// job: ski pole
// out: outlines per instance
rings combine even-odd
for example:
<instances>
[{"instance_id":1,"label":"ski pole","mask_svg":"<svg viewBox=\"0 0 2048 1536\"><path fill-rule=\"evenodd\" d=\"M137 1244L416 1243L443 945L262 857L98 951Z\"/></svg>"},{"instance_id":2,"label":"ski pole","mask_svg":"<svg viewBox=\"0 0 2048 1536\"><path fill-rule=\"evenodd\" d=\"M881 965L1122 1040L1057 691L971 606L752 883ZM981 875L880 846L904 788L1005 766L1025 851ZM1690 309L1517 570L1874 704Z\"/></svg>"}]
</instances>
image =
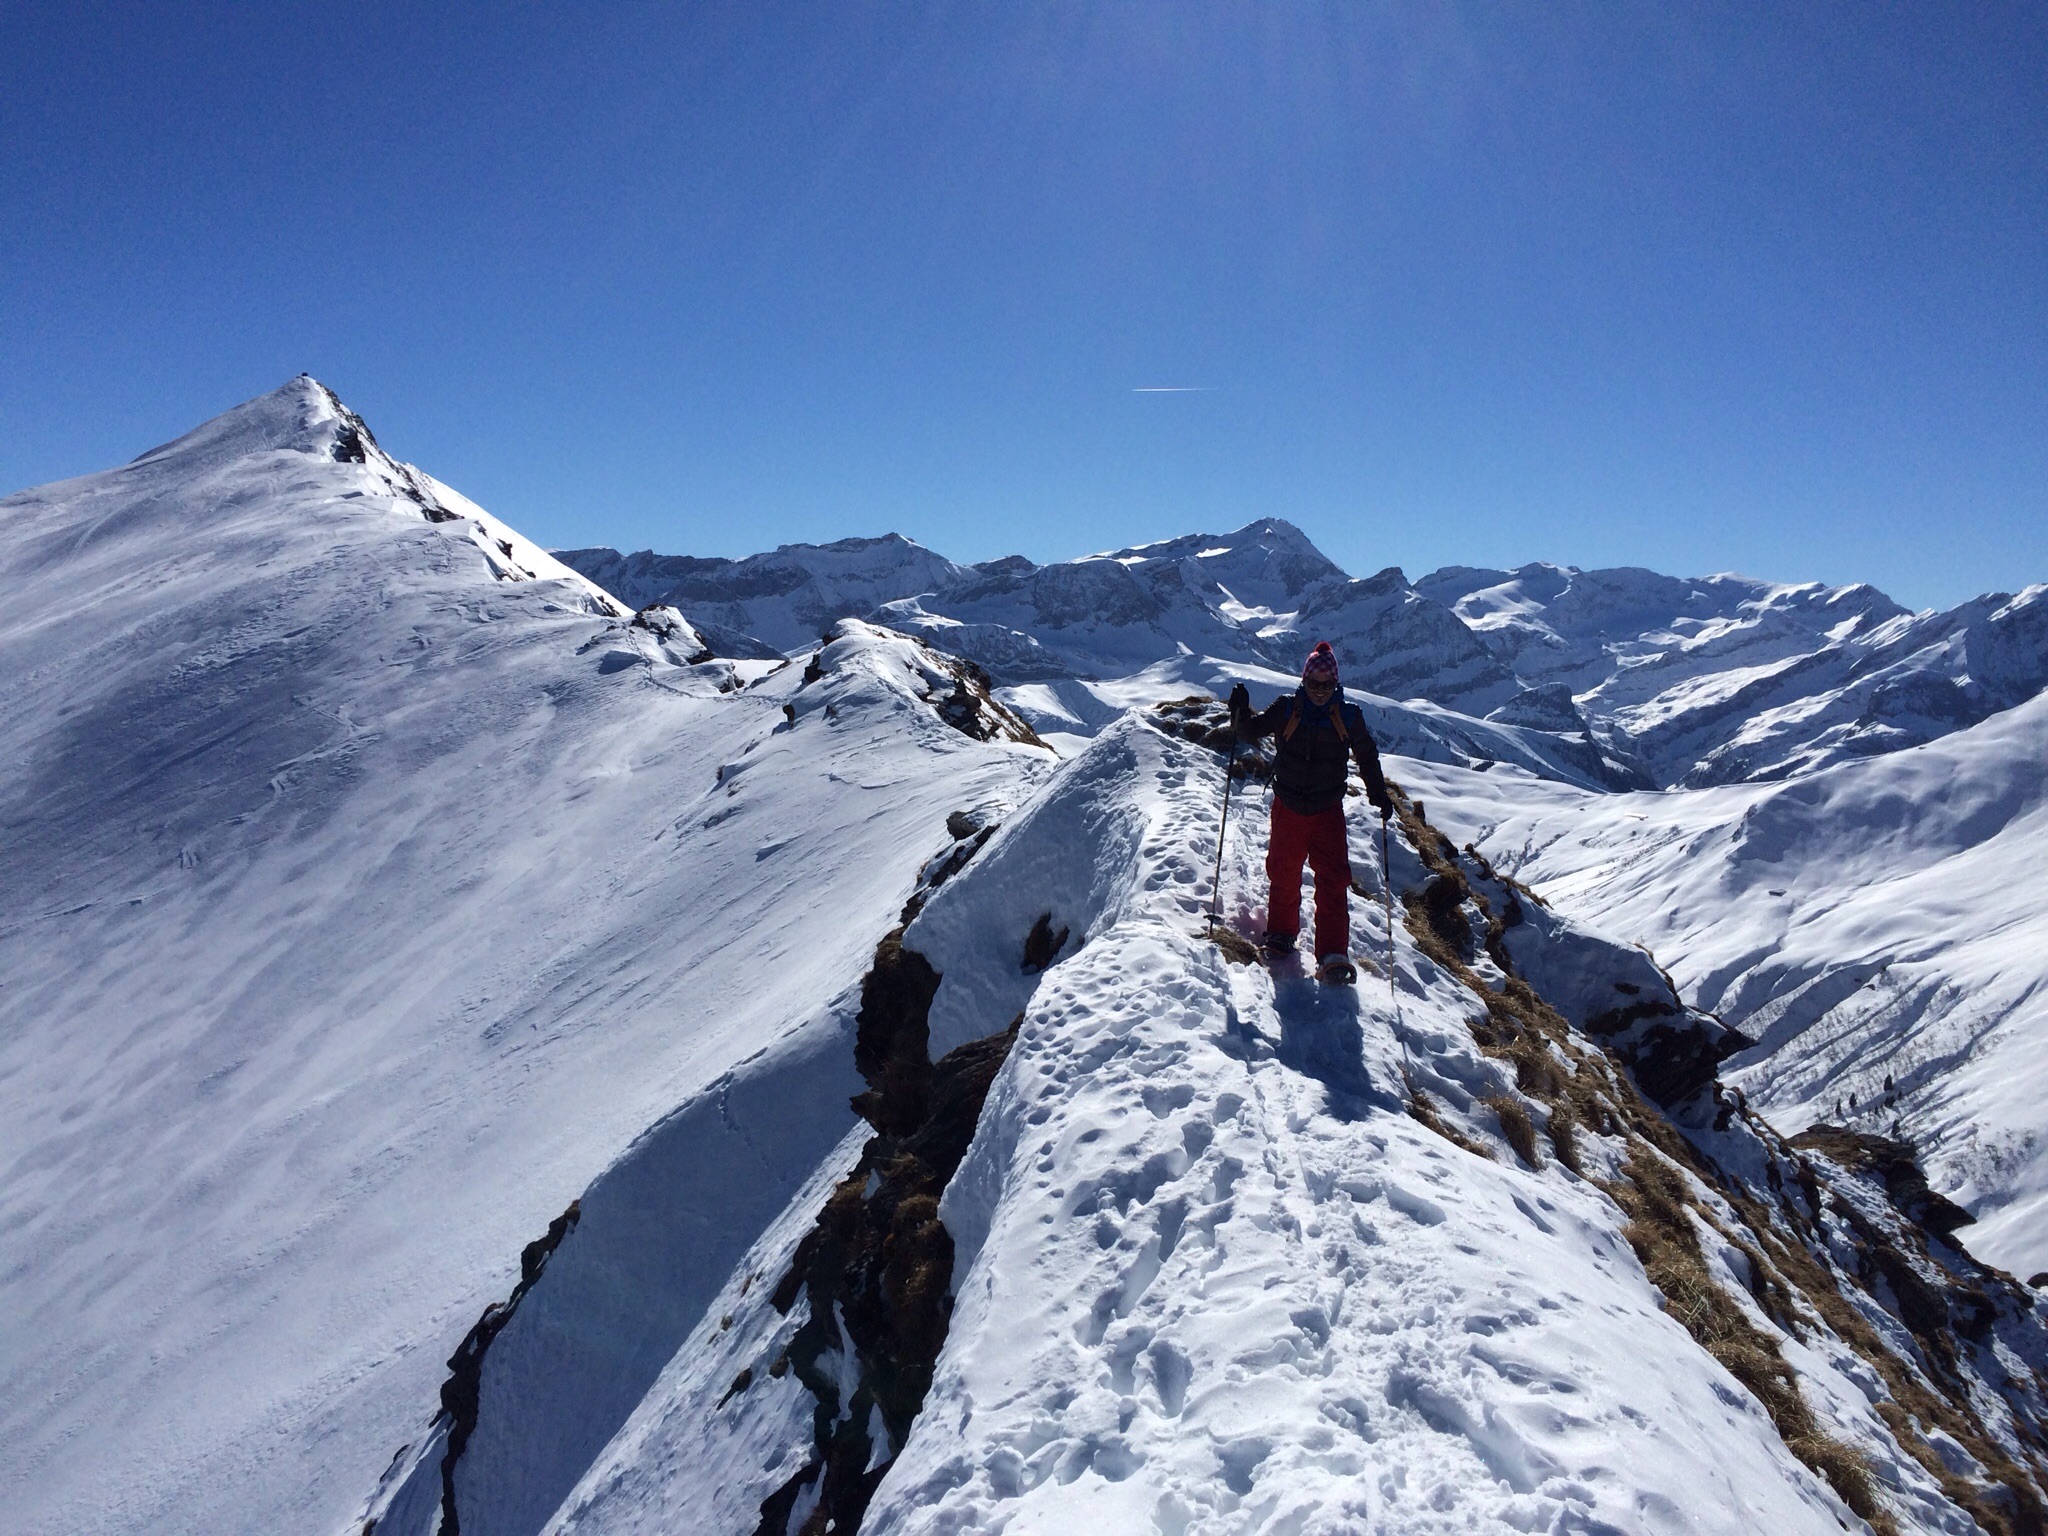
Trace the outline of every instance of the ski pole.
<instances>
[{"instance_id":1,"label":"ski pole","mask_svg":"<svg viewBox=\"0 0 2048 1536\"><path fill-rule=\"evenodd\" d=\"M1404 1086L1412 1097L1415 1091L1407 1046L1403 1030L1395 978L1395 939L1392 906L1391 865L1389 847L1388 819L1383 816L1381 831L1383 897L1387 918L1388 961L1387 966L1391 1007L1393 1011L1393 1029L1401 1055Z\"/></svg>"},{"instance_id":2,"label":"ski pole","mask_svg":"<svg viewBox=\"0 0 2048 1536\"><path fill-rule=\"evenodd\" d=\"M1389 848L1388 819L1383 816L1381 830L1383 898L1386 910L1388 947L1389 957L1387 967L1390 989L1390 1000L1398 1007L1394 992L1395 941L1391 895L1391 870Z\"/></svg>"},{"instance_id":3,"label":"ski pole","mask_svg":"<svg viewBox=\"0 0 2048 1536\"><path fill-rule=\"evenodd\" d=\"M1227 758L1223 805L1215 869L1212 879L1212 927L1220 924L1221 898L1221 875L1235 756L1238 743L1234 723L1230 750Z\"/></svg>"}]
</instances>

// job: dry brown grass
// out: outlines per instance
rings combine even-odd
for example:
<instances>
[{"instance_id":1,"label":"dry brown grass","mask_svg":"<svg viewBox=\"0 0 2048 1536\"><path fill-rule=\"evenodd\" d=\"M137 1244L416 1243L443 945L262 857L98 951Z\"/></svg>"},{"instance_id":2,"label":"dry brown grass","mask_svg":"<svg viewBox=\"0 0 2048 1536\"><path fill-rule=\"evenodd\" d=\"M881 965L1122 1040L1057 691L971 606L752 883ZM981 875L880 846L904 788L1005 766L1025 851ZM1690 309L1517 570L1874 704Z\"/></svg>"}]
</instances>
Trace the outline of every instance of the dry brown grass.
<instances>
[{"instance_id":1,"label":"dry brown grass","mask_svg":"<svg viewBox=\"0 0 2048 1536\"><path fill-rule=\"evenodd\" d=\"M1945 1494L1994 1536L2041 1536L2048 1523L2034 1480L2000 1446L1970 1408L1961 1407L1947 1395L1932 1390L1913 1368L1885 1345L1862 1313L1844 1296L1833 1273L1800 1240L1779 1235L1759 1202L1737 1191L1732 1203L1758 1239L1763 1267L1810 1306L1831 1331L1881 1374L1893 1400L1875 1405L1899 1445L1940 1484ZM1982 1489L1954 1473L1924 1438L1927 1430L1938 1428L1964 1446L2006 1492L2009 1503L1986 1497ZM1958 1394L1968 1406L1969 1393L1959 1385Z\"/></svg>"},{"instance_id":2,"label":"dry brown grass","mask_svg":"<svg viewBox=\"0 0 2048 1536\"><path fill-rule=\"evenodd\" d=\"M1520 1160L1528 1167L1539 1168L1541 1164L1533 1122L1523 1101L1515 1095L1495 1094L1481 1100L1495 1112L1503 1136Z\"/></svg>"},{"instance_id":3,"label":"dry brown grass","mask_svg":"<svg viewBox=\"0 0 2048 1536\"><path fill-rule=\"evenodd\" d=\"M1898 1528L1879 1502L1867 1463L1851 1448L1829 1437L1816 1421L1774 1339L1755 1327L1708 1270L1689 1211L1692 1202L1682 1173L1645 1144L1634 1141L1621 1178L1604 1186L1630 1219L1624 1233L1652 1281L1665 1296L1670 1314L1763 1405L1788 1449L1828 1482L1849 1508L1886 1536Z\"/></svg>"},{"instance_id":4,"label":"dry brown grass","mask_svg":"<svg viewBox=\"0 0 2048 1536\"><path fill-rule=\"evenodd\" d=\"M1213 921L1206 926L1204 933L1217 947L1230 963L1245 965L1257 964L1261 958L1259 949L1248 939L1222 923Z\"/></svg>"},{"instance_id":5,"label":"dry brown grass","mask_svg":"<svg viewBox=\"0 0 2048 1536\"><path fill-rule=\"evenodd\" d=\"M1415 1085L1411 1077L1404 1070L1403 1074L1408 1113L1416 1121L1458 1147L1477 1156L1491 1160L1493 1155L1483 1146L1473 1141L1441 1118L1434 1101L1428 1093Z\"/></svg>"},{"instance_id":6,"label":"dry brown grass","mask_svg":"<svg viewBox=\"0 0 2048 1536\"><path fill-rule=\"evenodd\" d=\"M1487 1098L1517 1154L1532 1162L1511 1131L1503 1102L1530 1118L1520 1094L1549 1106L1548 1135L1557 1161L1578 1173L1585 1167L1584 1133L1623 1144L1623 1176L1602 1183L1628 1217L1627 1237L1680 1323L1763 1404L1787 1446L1881 1534L1896 1532L1864 1457L1818 1424L1773 1336L1757 1326L1706 1266L1694 1218L1714 1228L1746 1257L1750 1295L1774 1326L1795 1337L1816 1318L1880 1373L1893 1398L1877 1410L1899 1443L1990 1536L2043 1536L2048 1527L2038 1489L2048 1480L2048 1454L2021 1467L1985 1426L1964 1380L1951 1327L1927 1328L1936 1309L1922 1305L1922 1351L1944 1382L1935 1385L1883 1343L1812 1246L1826 1242L1818 1224L1829 1196L1813 1166L1746 1111L1743 1118L1777 1157L1768 1170L1776 1205L1767 1205L1704 1158L1605 1051L1582 1043L1564 1019L1513 972L1502 935L1521 918L1518 897L1535 895L1506 882L1499 904L1472 890L1450 845L1397 786L1391 786L1402 829L1432 878L1403 899L1408 930L1419 949L1465 984L1486 1008L1470 1027L1483 1052L1514 1064L1517 1092ZM1937 1427L1966 1448L2000 1487L1989 1491L1952 1473L1924 1437ZM1907 1262L1866 1224L1850 1221L1869 1256L1864 1268L1888 1278ZM1410 1083L1410 1114L1445 1138L1484 1156ZM1496 989L1471 969L1474 907L1484 920L1483 944L1508 979ZM1687 1175L1728 1202L1732 1223L1694 1196ZM2012 1428L2024 1443L2048 1448L2048 1438L2021 1413Z\"/></svg>"},{"instance_id":7,"label":"dry brown grass","mask_svg":"<svg viewBox=\"0 0 2048 1536\"><path fill-rule=\"evenodd\" d=\"M1568 1103L1559 1103L1552 1106L1547 1128L1553 1154L1558 1162L1576 1174L1583 1176L1585 1170L1579 1152L1576 1135L1577 1125L1575 1113Z\"/></svg>"}]
</instances>

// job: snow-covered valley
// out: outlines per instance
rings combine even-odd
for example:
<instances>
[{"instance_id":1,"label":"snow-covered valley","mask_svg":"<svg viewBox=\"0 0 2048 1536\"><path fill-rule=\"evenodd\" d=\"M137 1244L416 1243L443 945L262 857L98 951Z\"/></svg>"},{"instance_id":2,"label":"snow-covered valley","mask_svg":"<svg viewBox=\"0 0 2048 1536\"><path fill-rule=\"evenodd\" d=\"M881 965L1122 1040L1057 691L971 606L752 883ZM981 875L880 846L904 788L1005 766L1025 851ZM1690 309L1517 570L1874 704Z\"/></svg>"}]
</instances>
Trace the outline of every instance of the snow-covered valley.
<instances>
[{"instance_id":1,"label":"snow-covered valley","mask_svg":"<svg viewBox=\"0 0 2048 1536\"><path fill-rule=\"evenodd\" d=\"M0 1528L25 1532L949 1532L2038 1531L2048 1502L2048 1308L2003 1269L2048 1268L2039 1049L2048 919L2024 872L2042 844L2048 626L2042 588L1919 616L1872 592L1551 568L1351 579L1282 522L1053 566L961 566L893 537L725 562L544 550L382 448L328 390L303 377L122 468L0 500L5 787L0 920L0 1458L10 1489ZM1356 990L1247 962L1263 921L1264 780L1248 759L1219 849L1226 738L1208 694L1278 691L1312 638L1331 637L1403 794L1384 862L1372 817L1352 816Z\"/></svg>"},{"instance_id":2,"label":"snow-covered valley","mask_svg":"<svg viewBox=\"0 0 2048 1536\"><path fill-rule=\"evenodd\" d=\"M2048 898L2033 873L2048 857L2048 695L1927 745L1782 783L1677 794L1584 796L1558 785L1512 787L1456 769L1419 768L1455 834L1590 923L1650 946L1692 1001L1741 1024L1758 1043L1726 1066L1725 1076L1788 1133L1825 1120L1908 1139L1919 1149L1936 1184L1978 1218L1964 1236L1975 1252L2023 1276L2048 1271L2048 1073L2042 1050L2048 1035Z\"/></svg>"}]
</instances>

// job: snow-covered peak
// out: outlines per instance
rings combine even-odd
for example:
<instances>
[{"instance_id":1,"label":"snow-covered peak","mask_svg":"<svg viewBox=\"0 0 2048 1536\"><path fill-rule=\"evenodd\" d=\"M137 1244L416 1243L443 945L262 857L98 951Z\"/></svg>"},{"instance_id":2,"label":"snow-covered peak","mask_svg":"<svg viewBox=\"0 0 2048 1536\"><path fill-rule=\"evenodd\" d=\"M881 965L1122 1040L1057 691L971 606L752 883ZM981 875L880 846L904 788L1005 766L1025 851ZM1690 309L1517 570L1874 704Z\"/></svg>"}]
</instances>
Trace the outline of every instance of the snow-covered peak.
<instances>
[{"instance_id":1,"label":"snow-covered peak","mask_svg":"<svg viewBox=\"0 0 2048 1536\"><path fill-rule=\"evenodd\" d=\"M133 581L136 568L152 569L158 582L173 584L215 566L255 566L335 532L376 530L400 542L423 520L475 551L469 568L486 583L544 582L556 600L585 612L621 618L628 611L604 589L450 488L380 448L366 423L312 376L302 375L117 468L0 498L14 543L5 555L21 578L51 562L63 570L16 602L31 609L61 593L77 593L96 571L117 589ZM169 591L151 594L139 607L169 600ZM82 524L86 532L72 544L66 531Z\"/></svg>"},{"instance_id":2,"label":"snow-covered peak","mask_svg":"<svg viewBox=\"0 0 2048 1536\"><path fill-rule=\"evenodd\" d=\"M10 1487L9 1529L90 1532L342 1530L399 1444L414 1444L464 1330L520 1278L522 1249L647 1128L700 1095L726 1109L699 1152L740 1147L666 1280L716 1292L722 1238L703 1229L782 1202L851 1123L834 998L855 980L960 807L1008 804L1050 758L982 726L1002 715L911 640L847 641L807 686L804 665L696 664L686 625L627 611L434 478L344 439L350 420L312 381L298 381L131 465L0 500L0 976L0 1222L8 1230L0 1310L0 1475ZM774 1131L708 1085L766 1048L800 1117Z\"/></svg>"},{"instance_id":3,"label":"snow-covered peak","mask_svg":"<svg viewBox=\"0 0 2048 1536\"><path fill-rule=\"evenodd\" d=\"M1244 618L1256 613L1269 616L1297 609L1318 584L1345 580L1345 575L1298 528L1282 519L1263 519L1223 535L1200 533L1130 547L1091 558L1097 559L1192 562L1187 574L1195 584L1221 587Z\"/></svg>"},{"instance_id":4,"label":"snow-covered peak","mask_svg":"<svg viewBox=\"0 0 2048 1536\"><path fill-rule=\"evenodd\" d=\"M2010 620L2048 600L2048 584L2037 583L2023 589L1997 608L1991 615L1991 621L1996 623Z\"/></svg>"},{"instance_id":5,"label":"snow-covered peak","mask_svg":"<svg viewBox=\"0 0 2048 1536\"><path fill-rule=\"evenodd\" d=\"M254 398L211 419L179 437L139 455L132 464L161 466L174 463L187 470L197 462L214 462L260 452L289 451L337 457L336 444L363 430L361 422L326 386L308 374L301 374L266 394Z\"/></svg>"}]
</instances>

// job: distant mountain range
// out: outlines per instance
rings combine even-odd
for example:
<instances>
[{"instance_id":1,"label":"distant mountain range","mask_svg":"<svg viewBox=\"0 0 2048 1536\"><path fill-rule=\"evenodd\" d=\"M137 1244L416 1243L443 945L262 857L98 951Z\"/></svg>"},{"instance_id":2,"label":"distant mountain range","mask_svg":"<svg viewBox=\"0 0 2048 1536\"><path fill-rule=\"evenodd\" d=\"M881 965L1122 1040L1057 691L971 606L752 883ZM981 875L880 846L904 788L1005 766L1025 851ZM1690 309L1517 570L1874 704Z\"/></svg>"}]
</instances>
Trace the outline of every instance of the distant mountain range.
<instances>
[{"instance_id":1,"label":"distant mountain range","mask_svg":"<svg viewBox=\"0 0 2048 1536\"><path fill-rule=\"evenodd\" d=\"M1200 657L1219 678L1237 668L1291 675L1310 643L1328 638L1339 653L1347 686L1398 704L1420 700L1474 720L1560 738L1548 751L1574 747L1565 776L1587 773L1609 787L1692 786L1773 779L1931 741L2035 696L2048 680L2048 586L1986 595L1947 612L1910 612L1873 587L1772 583L1731 575L1679 579L1636 568L1589 570L1538 563L1510 571L1451 566L1410 582L1397 567L1360 579L1345 574L1289 522L1268 518L1227 534L1199 534L1041 566L1019 556L962 566L898 535L790 545L735 561L582 548L556 557L624 600L679 608L717 654L741 657L798 653L841 617L871 618L979 663L1041 729L1083 735L1122 706L1096 686ZM1077 684L1115 707L1095 712L1030 685Z\"/></svg>"}]
</instances>

